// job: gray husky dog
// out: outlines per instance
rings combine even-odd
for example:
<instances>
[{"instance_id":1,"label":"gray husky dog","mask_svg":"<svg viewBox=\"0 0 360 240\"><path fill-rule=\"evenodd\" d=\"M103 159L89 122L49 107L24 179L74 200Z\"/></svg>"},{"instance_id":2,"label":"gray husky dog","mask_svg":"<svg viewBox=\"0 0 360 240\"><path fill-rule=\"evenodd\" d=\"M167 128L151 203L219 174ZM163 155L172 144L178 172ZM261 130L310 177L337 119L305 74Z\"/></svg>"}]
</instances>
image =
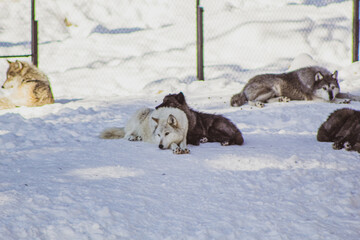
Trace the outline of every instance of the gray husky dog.
<instances>
[{"instance_id":1,"label":"gray husky dog","mask_svg":"<svg viewBox=\"0 0 360 240\"><path fill-rule=\"evenodd\" d=\"M169 107L178 108L185 112L188 119L189 124L188 128L187 141L189 144L198 145L205 142L220 142L222 146L231 145L242 145L244 141L243 137L240 131L230 120L226 118L221 115L214 114L210 114L199 112L194 110L189 107L182 92L178 94L170 94L164 97L163 102L155 108L158 109L165 107Z\"/></svg>"},{"instance_id":2,"label":"gray husky dog","mask_svg":"<svg viewBox=\"0 0 360 240\"><path fill-rule=\"evenodd\" d=\"M350 103L350 100L360 101L360 97L349 94L339 93L340 89L337 78L338 72L331 73L327 69L316 66L312 66L299 69L291 72L279 74L266 74L258 75L250 79L241 92L232 96L230 104L235 107L243 105L247 102L251 105L259 107L263 107L264 103L277 102L287 102L291 100L305 100L326 101L338 103ZM339 100L338 98L342 98L344 100Z\"/></svg>"},{"instance_id":3,"label":"gray husky dog","mask_svg":"<svg viewBox=\"0 0 360 240\"><path fill-rule=\"evenodd\" d=\"M340 149L344 148L347 150L354 150L360 152L360 112L352 109L345 108L334 111L328 118L320 127L317 134L317 140L321 142L333 142L333 149Z\"/></svg>"}]
</instances>

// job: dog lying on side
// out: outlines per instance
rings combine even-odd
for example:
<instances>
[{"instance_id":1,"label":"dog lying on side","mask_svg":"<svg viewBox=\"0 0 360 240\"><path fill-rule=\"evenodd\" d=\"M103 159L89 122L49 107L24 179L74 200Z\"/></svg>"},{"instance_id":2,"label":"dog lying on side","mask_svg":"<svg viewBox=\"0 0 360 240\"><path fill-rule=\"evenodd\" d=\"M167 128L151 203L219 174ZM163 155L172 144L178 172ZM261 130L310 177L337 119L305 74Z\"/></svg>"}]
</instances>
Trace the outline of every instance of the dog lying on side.
<instances>
[{"instance_id":1,"label":"dog lying on side","mask_svg":"<svg viewBox=\"0 0 360 240\"><path fill-rule=\"evenodd\" d=\"M352 109L345 108L334 111L328 118L320 127L317 134L317 140L321 142L333 142L333 149L340 149L344 148L347 150L354 150L360 152L360 112Z\"/></svg>"},{"instance_id":2,"label":"dog lying on side","mask_svg":"<svg viewBox=\"0 0 360 240\"><path fill-rule=\"evenodd\" d=\"M186 140L188 128L188 121L184 112L175 108L166 108L168 107L156 110L148 108L143 108L136 111L128 121L125 128L110 128L106 129L100 134L100 138L105 139L112 139L125 138L131 141L143 141L157 144L160 149L172 149L174 154L186 154L190 152L187 148Z\"/></svg>"},{"instance_id":3,"label":"dog lying on side","mask_svg":"<svg viewBox=\"0 0 360 240\"><path fill-rule=\"evenodd\" d=\"M198 145L205 142L220 142L222 146L229 145L242 145L244 141L243 137L240 131L230 120L226 118L221 115L202 113L194 110L189 107L182 92L178 94L170 94L165 96L162 103L155 108L159 110L164 107L169 107L181 109L183 111L184 111L188 119L189 124L189 128L187 136L187 141L189 144Z\"/></svg>"},{"instance_id":4,"label":"dog lying on side","mask_svg":"<svg viewBox=\"0 0 360 240\"><path fill-rule=\"evenodd\" d=\"M259 107L264 107L264 103L279 102L288 102L291 100L296 100L319 101L341 103L347 104L352 100L360 101L360 97L344 93L340 93L340 89L337 78L338 72L331 73L327 69L316 66L302 68L291 72L279 74L263 74L255 76L249 80L240 93L233 95L230 101L231 106L237 107L242 105L247 102L251 105Z\"/></svg>"}]
</instances>

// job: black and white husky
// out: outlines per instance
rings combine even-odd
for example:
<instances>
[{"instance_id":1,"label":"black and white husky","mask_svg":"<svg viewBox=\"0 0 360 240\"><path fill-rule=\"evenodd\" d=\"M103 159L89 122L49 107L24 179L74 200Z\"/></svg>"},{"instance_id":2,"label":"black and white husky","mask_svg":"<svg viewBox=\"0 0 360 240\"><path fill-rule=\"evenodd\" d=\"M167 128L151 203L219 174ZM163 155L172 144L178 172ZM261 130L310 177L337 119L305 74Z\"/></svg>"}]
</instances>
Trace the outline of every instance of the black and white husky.
<instances>
[{"instance_id":1,"label":"black and white husky","mask_svg":"<svg viewBox=\"0 0 360 240\"><path fill-rule=\"evenodd\" d=\"M333 142L333 149L340 149L344 148L347 150L354 150L360 152L360 112L352 109L345 108L334 111L328 118L320 127L317 134L317 140L321 142Z\"/></svg>"},{"instance_id":2,"label":"black and white husky","mask_svg":"<svg viewBox=\"0 0 360 240\"><path fill-rule=\"evenodd\" d=\"M241 106L247 102L251 105L259 107L263 107L264 103L277 102L287 102L291 100L306 100L325 101L339 103L348 103L352 100L360 101L360 97L349 94L340 93L340 89L337 78L338 72L331 73L327 69L316 66L302 68L291 72L279 74L266 74L258 75L250 79L241 92L232 96L230 103L233 107Z\"/></svg>"},{"instance_id":3,"label":"black and white husky","mask_svg":"<svg viewBox=\"0 0 360 240\"><path fill-rule=\"evenodd\" d=\"M242 145L244 141L243 137L240 131L230 120L226 118L221 115L215 114L211 114L199 112L194 110L189 107L182 92L178 94L170 94L164 97L163 102L155 108L160 109L163 107L170 107L177 108L183 111L186 115L188 119L189 125L187 137L187 141L189 144L198 145L204 142L220 142L222 146L229 145Z\"/></svg>"}]
</instances>

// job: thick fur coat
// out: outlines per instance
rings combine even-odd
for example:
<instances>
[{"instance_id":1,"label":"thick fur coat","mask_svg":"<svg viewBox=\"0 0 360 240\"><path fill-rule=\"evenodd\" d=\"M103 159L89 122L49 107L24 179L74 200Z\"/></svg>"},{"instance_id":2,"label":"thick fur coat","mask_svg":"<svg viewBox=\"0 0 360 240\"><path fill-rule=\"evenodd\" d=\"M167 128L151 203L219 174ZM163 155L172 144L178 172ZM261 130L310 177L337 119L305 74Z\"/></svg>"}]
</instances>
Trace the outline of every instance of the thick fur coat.
<instances>
[{"instance_id":1,"label":"thick fur coat","mask_svg":"<svg viewBox=\"0 0 360 240\"><path fill-rule=\"evenodd\" d=\"M170 94L164 97L163 102L155 108L160 109L164 107L171 107L180 109L185 112L189 122L189 128L187 136L187 141L189 144L198 145L202 142L219 142L223 145L234 145L232 144L242 145L244 141L243 137L240 131L230 120L226 118L221 115L204 113L200 112L194 110L189 107L182 92L178 94Z\"/></svg>"},{"instance_id":2,"label":"thick fur coat","mask_svg":"<svg viewBox=\"0 0 360 240\"><path fill-rule=\"evenodd\" d=\"M328 118L320 127L317 134L317 140L321 142L334 142L333 147L335 149L340 149L344 148L347 150L354 150L360 152L360 112L352 109L345 108L334 111Z\"/></svg>"},{"instance_id":3,"label":"thick fur coat","mask_svg":"<svg viewBox=\"0 0 360 240\"><path fill-rule=\"evenodd\" d=\"M164 108L156 110L148 108L141 108L133 114L131 118L127 122L125 128L110 128L106 129L101 133L100 138L107 139L125 138L131 141L142 141L157 144L160 149L172 149L175 154L180 154L189 153L186 140L188 129L188 121L184 112L175 108Z\"/></svg>"},{"instance_id":4,"label":"thick fur coat","mask_svg":"<svg viewBox=\"0 0 360 240\"><path fill-rule=\"evenodd\" d=\"M352 100L360 100L359 97L348 94L340 94L340 89L337 77L337 70L333 73L322 67L313 66L299 69L294 71L280 74L266 74L258 75L250 79L241 92L232 96L230 104L235 107L243 105L247 102L251 105L259 107L263 107L264 103L277 102L287 102L291 100L308 100L325 101L339 103L348 103ZM345 100L339 100L338 98L341 98Z\"/></svg>"},{"instance_id":5,"label":"thick fur coat","mask_svg":"<svg viewBox=\"0 0 360 240\"><path fill-rule=\"evenodd\" d=\"M46 104L50 104L54 103L54 98L51 90L50 83L46 75L42 72L35 66L33 64L21 61L17 61L13 62L8 61L9 65L7 72L7 78L3 84L2 87L5 96L0 98L0 109L13 108L19 106L26 106L30 107L41 106Z\"/></svg>"}]
</instances>

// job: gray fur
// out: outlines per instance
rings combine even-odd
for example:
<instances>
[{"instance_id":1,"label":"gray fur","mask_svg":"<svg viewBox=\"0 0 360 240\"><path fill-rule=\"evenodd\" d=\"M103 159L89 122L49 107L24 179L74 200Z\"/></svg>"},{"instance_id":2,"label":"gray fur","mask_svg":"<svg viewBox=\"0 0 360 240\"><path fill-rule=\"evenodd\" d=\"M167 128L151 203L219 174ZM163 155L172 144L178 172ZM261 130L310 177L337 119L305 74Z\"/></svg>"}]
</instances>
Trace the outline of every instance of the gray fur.
<instances>
[{"instance_id":1,"label":"gray fur","mask_svg":"<svg viewBox=\"0 0 360 240\"><path fill-rule=\"evenodd\" d=\"M317 140L321 142L334 142L333 147L335 149L340 149L344 148L347 150L354 150L360 152L360 112L352 109L345 108L334 111L328 118L320 127L317 134Z\"/></svg>"},{"instance_id":2,"label":"gray fur","mask_svg":"<svg viewBox=\"0 0 360 240\"><path fill-rule=\"evenodd\" d=\"M189 107L182 92L178 94L170 94L164 97L163 102L155 108L158 109L164 107L169 107L178 108L183 111L184 111L188 119L189 124L189 128L187 136L187 142L194 145L198 145L202 142L219 142L223 145L231 145L233 144L242 145L244 141L242 135L240 131L230 120L226 118L221 115L202 113L194 110Z\"/></svg>"},{"instance_id":3,"label":"gray fur","mask_svg":"<svg viewBox=\"0 0 360 240\"><path fill-rule=\"evenodd\" d=\"M333 73L322 67L313 66L299 69L291 72L279 74L266 74L258 75L250 79L241 92L232 96L230 103L232 107L240 106L248 102L252 105L262 107L265 103L277 101L304 100L313 100L328 101L340 103L349 103L349 100L340 101L335 98L338 94L340 90L337 78L337 70ZM345 95L340 95L339 98L344 98Z\"/></svg>"}]
</instances>

